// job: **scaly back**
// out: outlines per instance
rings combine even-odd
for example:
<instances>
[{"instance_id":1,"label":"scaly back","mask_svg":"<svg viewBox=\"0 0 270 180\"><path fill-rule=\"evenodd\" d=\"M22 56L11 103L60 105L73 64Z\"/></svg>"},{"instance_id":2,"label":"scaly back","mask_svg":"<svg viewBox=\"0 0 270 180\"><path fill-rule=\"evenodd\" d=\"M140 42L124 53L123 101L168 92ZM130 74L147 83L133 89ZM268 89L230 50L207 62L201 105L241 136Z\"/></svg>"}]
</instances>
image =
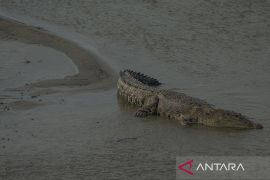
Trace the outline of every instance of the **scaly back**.
<instances>
[{"instance_id":1,"label":"scaly back","mask_svg":"<svg viewBox=\"0 0 270 180\"><path fill-rule=\"evenodd\" d=\"M127 81L133 81L133 80L137 81L138 84L145 85L153 87L156 87L162 84L156 79L146 75L139 72L136 72L128 69L120 72L120 77L127 80ZM129 80L125 77L123 76L128 76L133 78L129 78Z\"/></svg>"}]
</instances>

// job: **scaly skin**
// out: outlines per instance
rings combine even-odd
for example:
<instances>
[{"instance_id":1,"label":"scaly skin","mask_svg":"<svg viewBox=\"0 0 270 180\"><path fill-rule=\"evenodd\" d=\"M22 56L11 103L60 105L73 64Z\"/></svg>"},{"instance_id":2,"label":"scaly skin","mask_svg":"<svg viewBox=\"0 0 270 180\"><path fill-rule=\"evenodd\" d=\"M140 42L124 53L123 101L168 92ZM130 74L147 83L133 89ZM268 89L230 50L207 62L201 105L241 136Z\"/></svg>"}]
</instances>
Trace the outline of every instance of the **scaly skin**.
<instances>
[{"instance_id":1,"label":"scaly skin","mask_svg":"<svg viewBox=\"0 0 270 180\"><path fill-rule=\"evenodd\" d=\"M208 103L202 100L188 96L186 94L168 90L160 89L159 86L161 83L155 79L133 71L129 70L125 70L120 72L120 77L117 84L118 90L118 96L122 98L130 104L136 105L140 107L134 116L141 117L145 117L151 115L158 115L169 118L178 120L182 125L202 124L202 125L214 127L238 128L249 129L261 129L264 127L261 125L253 122L243 115L242 114L231 111L216 108L215 106Z\"/></svg>"}]
</instances>

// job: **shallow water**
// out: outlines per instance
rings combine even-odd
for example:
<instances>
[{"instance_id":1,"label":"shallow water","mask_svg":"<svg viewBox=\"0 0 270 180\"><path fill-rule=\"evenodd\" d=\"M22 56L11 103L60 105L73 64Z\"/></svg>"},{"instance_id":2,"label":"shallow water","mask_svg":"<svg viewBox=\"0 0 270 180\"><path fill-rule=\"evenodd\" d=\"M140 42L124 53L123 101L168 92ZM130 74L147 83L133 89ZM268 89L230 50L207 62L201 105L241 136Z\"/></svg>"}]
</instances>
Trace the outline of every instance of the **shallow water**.
<instances>
[{"instance_id":1,"label":"shallow water","mask_svg":"<svg viewBox=\"0 0 270 180\"><path fill-rule=\"evenodd\" d=\"M86 37L89 42L93 41L100 53L106 55L110 64L117 70L125 68L135 69L160 79L166 88L174 88L178 91L203 99L219 107L243 113L265 126L264 130L250 130L244 131L201 127L197 128L187 128L179 126L176 122L157 117L138 119L133 116L136 109L122 104L117 101L115 88L106 91L76 92L65 94L52 94L44 97L44 101L49 101L51 105L40 107L34 109L1 115L1 124L0 137L6 138L1 141L5 147L1 149L2 159L0 169L3 174L14 179L20 177L43 178L85 178L94 177L98 179L107 178L124 179L128 178L139 179L175 179L175 157L182 155L269 155L270 131L269 111L270 105L270 60L270 34L269 30L270 8L269 1L141 1L120 1L116 3L112 1L83 1L69 2L61 1L54 12L48 10L56 5L53 1L42 2L34 1L6 1L0 0L1 8L14 15L21 14L52 24L61 25Z\"/></svg>"},{"instance_id":2,"label":"shallow water","mask_svg":"<svg viewBox=\"0 0 270 180\"><path fill-rule=\"evenodd\" d=\"M3 91L8 88L16 88L23 85L27 83L31 83L45 79L63 79L64 77L78 73L77 67L73 64L71 59L67 57L64 53L59 52L52 48L45 47L41 45L29 44L13 41L0 41L0 56L2 61L0 73L1 81L0 91ZM61 71L59 71L59 67L61 67Z\"/></svg>"}]
</instances>

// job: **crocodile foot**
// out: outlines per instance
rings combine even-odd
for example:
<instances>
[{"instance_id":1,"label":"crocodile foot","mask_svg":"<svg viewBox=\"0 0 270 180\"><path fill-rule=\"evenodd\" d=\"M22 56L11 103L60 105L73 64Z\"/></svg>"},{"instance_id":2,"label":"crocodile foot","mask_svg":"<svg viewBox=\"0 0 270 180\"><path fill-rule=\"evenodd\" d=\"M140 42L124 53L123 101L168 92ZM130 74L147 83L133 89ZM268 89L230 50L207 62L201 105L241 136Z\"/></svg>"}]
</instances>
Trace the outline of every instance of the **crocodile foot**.
<instances>
[{"instance_id":1,"label":"crocodile foot","mask_svg":"<svg viewBox=\"0 0 270 180\"><path fill-rule=\"evenodd\" d=\"M140 109L135 113L135 117L143 118L144 117L148 116L149 113L147 113L149 112L142 109Z\"/></svg>"},{"instance_id":2,"label":"crocodile foot","mask_svg":"<svg viewBox=\"0 0 270 180\"><path fill-rule=\"evenodd\" d=\"M188 116L181 115L181 120L179 120L180 124L184 126L189 126L195 124L197 124L197 120L192 118Z\"/></svg>"}]
</instances>

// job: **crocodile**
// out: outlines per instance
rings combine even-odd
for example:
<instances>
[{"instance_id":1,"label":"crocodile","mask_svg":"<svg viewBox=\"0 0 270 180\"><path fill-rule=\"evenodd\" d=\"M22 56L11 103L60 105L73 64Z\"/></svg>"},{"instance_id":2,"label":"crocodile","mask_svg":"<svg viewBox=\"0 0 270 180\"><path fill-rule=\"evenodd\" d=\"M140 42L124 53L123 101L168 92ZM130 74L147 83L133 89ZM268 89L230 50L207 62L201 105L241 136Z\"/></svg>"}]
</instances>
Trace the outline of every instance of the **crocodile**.
<instances>
[{"instance_id":1,"label":"crocodile","mask_svg":"<svg viewBox=\"0 0 270 180\"><path fill-rule=\"evenodd\" d=\"M120 76L117 83L117 96L129 104L136 105L138 109L135 114L136 117L145 117L151 115L156 115L170 119L174 119L184 126L201 125L212 127L237 128L244 129L263 129L262 125L254 122L244 115L230 110L221 109L214 106L201 99L189 96L184 93L174 91L161 88L161 83L156 79L138 72L127 69L119 72Z\"/></svg>"}]
</instances>

